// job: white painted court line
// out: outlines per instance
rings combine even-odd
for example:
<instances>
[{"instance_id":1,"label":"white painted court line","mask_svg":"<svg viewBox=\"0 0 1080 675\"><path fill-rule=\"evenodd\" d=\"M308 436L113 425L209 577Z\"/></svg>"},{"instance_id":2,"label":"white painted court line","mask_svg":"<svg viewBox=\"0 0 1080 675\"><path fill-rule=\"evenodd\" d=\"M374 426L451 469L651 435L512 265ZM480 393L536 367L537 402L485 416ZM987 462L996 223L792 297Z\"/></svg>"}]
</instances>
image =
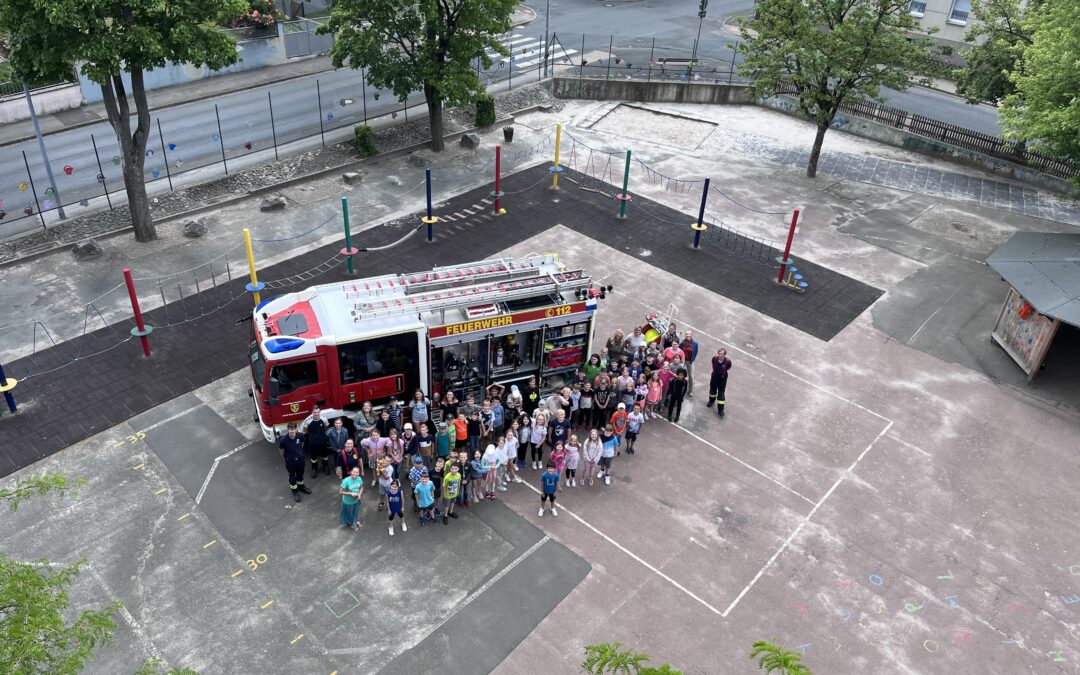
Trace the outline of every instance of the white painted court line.
<instances>
[{"instance_id":1,"label":"white painted court line","mask_svg":"<svg viewBox=\"0 0 1080 675\"><path fill-rule=\"evenodd\" d=\"M200 504L204 494L220 462L234 454L254 444L256 441L249 441L217 457L214 461L202 485L195 498L195 503Z\"/></svg>"},{"instance_id":2,"label":"white painted court line","mask_svg":"<svg viewBox=\"0 0 1080 675\"><path fill-rule=\"evenodd\" d=\"M773 564L836 489L855 468L858 464L869 451L889 430L894 424L890 420L886 425L813 507L808 514L742 590L726 609L720 615L726 618L763 575Z\"/></svg>"},{"instance_id":3,"label":"white painted court line","mask_svg":"<svg viewBox=\"0 0 1080 675\"><path fill-rule=\"evenodd\" d=\"M205 403L199 403L199 404L185 410L151 425L139 431L138 433L146 433L189 414L205 406Z\"/></svg>"},{"instance_id":4,"label":"white painted court line","mask_svg":"<svg viewBox=\"0 0 1080 675\"><path fill-rule=\"evenodd\" d=\"M763 477L788 492L803 500L807 503L813 505L814 501L787 486L779 480L760 470L735 456L710 442L686 428L673 423L672 426L682 431L734 461L755 473Z\"/></svg>"},{"instance_id":5,"label":"white painted court line","mask_svg":"<svg viewBox=\"0 0 1080 675\"><path fill-rule=\"evenodd\" d=\"M403 651L410 649L422 643L425 639L438 630L502 578L534 553L546 543L552 539L547 534L535 543L482 585L466 597L464 601L456 606L455 610L443 618L440 622L417 638L414 645L406 647ZM327 654L338 655L345 655L366 653L370 652L370 648L345 648L341 649L328 650ZM386 665L385 663L372 671L380 669ZM393 658L402 653L398 652Z\"/></svg>"},{"instance_id":6,"label":"white painted court line","mask_svg":"<svg viewBox=\"0 0 1080 675\"><path fill-rule=\"evenodd\" d=\"M725 616L722 612L669 576L637 555L588 522L565 507L559 506L560 511L574 519L601 537L634 560L715 614ZM539 489L528 483L522 483L535 493L541 494Z\"/></svg>"}]
</instances>

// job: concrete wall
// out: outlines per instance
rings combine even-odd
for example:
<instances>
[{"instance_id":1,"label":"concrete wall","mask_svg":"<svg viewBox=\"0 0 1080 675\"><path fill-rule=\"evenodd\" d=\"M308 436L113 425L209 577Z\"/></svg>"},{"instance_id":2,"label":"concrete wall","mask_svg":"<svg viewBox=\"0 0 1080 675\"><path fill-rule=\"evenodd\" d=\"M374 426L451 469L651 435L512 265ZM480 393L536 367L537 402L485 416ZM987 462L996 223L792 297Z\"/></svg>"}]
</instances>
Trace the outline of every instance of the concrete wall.
<instances>
[{"instance_id":1,"label":"concrete wall","mask_svg":"<svg viewBox=\"0 0 1080 675\"><path fill-rule=\"evenodd\" d=\"M147 91L195 81L224 74L252 70L281 64L287 62L284 41L279 31L278 35L272 37L238 41L236 47L240 60L232 66L216 71L205 68L196 68L189 65L170 64L163 68L144 72L144 79ZM82 97L88 104L103 101L100 86L79 73L79 82L82 89ZM125 74L124 79L126 85L130 88L130 78Z\"/></svg>"},{"instance_id":2,"label":"concrete wall","mask_svg":"<svg viewBox=\"0 0 1080 675\"><path fill-rule=\"evenodd\" d=\"M636 102L667 102L717 104L753 104L746 86L697 82L645 81L632 80L569 78L556 77L551 82L552 94L558 98L567 98L591 100L622 100Z\"/></svg>"},{"instance_id":3,"label":"concrete wall","mask_svg":"<svg viewBox=\"0 0 1080 675\"><path fill-rule=\"evenodd\" d=\"M36 111L39 116L80 107L82 98L80 85L74 84L62 85L39 90L31 92L31 97ZM0 100L0 125L30 118L30 112L23 94L19 94Z\"/></svg>"},{"instance_id":4,"label":"concrete wall","mask_svg":"<svg viewBox=\"0 0 1080 675\"><path fill-rule=\"evenodd\" d=\"M753 100L746 85L734 84L655 82L555 77L547 83L555 97L591 100L622 100L636 102L676 102L718 104L759 104L794 116L803 117L793 98L774 97L757 101ZM1034 170L1023 165L931 139L912 132L840 113L833 121L832 128L892 146L974 167L1002 177L1016 180L1057 192L1072 194L1075 189L1069 182Z\"/></svg>"}]
</instances>

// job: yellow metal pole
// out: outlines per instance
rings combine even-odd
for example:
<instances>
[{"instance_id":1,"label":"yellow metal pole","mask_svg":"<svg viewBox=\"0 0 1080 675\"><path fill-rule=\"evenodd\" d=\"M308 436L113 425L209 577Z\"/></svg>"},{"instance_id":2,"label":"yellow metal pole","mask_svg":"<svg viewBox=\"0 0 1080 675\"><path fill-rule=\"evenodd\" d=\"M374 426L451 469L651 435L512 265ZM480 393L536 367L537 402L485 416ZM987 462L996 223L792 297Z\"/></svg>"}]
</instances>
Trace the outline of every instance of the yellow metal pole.
<instances>
[{"instance_id":1,"label":"yellow metal pole","mask_svg":"<svg viewBox=\"0 0 1080 675\"><path fill-rule=\"evenodd\" d=\"M558 187L558 176L561 170L559 165L560 159L561 131L561 124L557 124L556 133L554 163L552 172L553 176L552 189L557 191Z\"/></svg>"},{"instance_id":2,"label":"yellow metal pole","mask_svg":"<svg viewBox=\"0 0 1080 675\"><path fill-rule=\"evenodd\" d=\"M258 288L258 284L257 275L252 246L251 241L250 232L248 228L244 228L243 232L251 282L250 286L253 288ZM253 290L254 302L256 306L262 301L258 290Z\"/></svg>"}]
</instances>

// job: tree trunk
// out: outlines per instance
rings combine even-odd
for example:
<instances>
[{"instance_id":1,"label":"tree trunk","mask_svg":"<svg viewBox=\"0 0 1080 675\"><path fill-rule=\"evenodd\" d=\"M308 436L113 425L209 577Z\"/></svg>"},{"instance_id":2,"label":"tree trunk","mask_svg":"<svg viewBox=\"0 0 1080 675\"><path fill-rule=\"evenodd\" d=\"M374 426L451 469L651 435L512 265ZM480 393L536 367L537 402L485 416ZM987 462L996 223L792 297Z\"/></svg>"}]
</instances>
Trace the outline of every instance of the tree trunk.
<instances>
[{"instance_id":1,"label":"tree trunk","mask_svg":"<svg viewBox=\"0 0 1080 675\"><path fill-rule=\"evenodd\" d=\"M442 115L443 111L443 102L440 94L435 87L425 84L424 87L424 92L429 114L429 124L431 135L431 149L438 152L443 150L445 146L444 142L443 121Z\"/></svg>"},{"instance_id":2,"label":"tree trunk","mask_svg":"<svg viewBox=\"0 0 1080 675\"><path fill-rule=\"evenodd\" d=\"M820 154L825 134L829 128L829 124L819 122L817 127L816 134L807 167L806 175L810 178L816 177L817 168Z\"/></svg>"},{"instance_id":3,"label":"tree trunk","mask_svg":"<svg viewBox=\"0 0 1080 675\"><path fill-rule=\"evenodd\" d=\"M136 69L131 72L132 94L135 100L137 124L135 130L131 131L131 114L125 85L120 74L110 77L109 81L100 85L109 119L117 138L123 162L122 170L136 241L147 242L156 239L156 231L150 211L144 178L145 153L150 129L150 117L146 97L142 69Z\"/></svg>"}]
</instances>

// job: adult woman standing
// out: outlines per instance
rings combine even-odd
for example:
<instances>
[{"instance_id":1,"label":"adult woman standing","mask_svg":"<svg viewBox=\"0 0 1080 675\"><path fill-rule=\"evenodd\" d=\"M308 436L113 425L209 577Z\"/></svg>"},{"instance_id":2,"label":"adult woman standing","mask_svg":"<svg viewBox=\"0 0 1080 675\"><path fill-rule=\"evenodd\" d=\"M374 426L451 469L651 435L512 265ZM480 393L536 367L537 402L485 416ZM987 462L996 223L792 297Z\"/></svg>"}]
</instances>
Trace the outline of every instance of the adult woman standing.
<instances>
[{"instance_id":1,"label":"adult woman standing","mask_svg":"<svg viewBox=\"0 0 1080 675\"><path fill-rule=\"evenodd\" d=\"M420 424L429 422L430 416L430 409L431 403L424 393L422 389L417 389L412 400L408 404L411 411L411 422L417 430Z\"/></svg>"},{"instance_id":2,"label":"adult woman standing","mask_svg":"<svg viewBox=\"0 0 1080 675\"><path fill-rule=\"evenodd\" d=\"M352 417L356 428L356 442L358 443L369 436L371 432L375 427L378 420L378 416L374 411L370 402L366 400L362 406L361 410Z\"/></svg>"},{"instance_id":3,"label":"adult woman standing","mask_svg":"<svg viewBox=\"0 0 1080 675\"><path fill-rule=\"evenodd\" d=\"M339 488L339 494L342 498L341 508L339 516L339 523L357 532L362 525L359 520L359 513L362 494L364 490L363 479L360 478L360 467L353 467L348 476L344 478Z\"/></svg>"},{"instance_id":4,"label":"adult woman standing","mask_svg":"<svg viewBox=\"0 0 1080 675\"><path fill-rule=\"evenodd\" d=\"M619 355L623 354L625 339L624 333L620 330L615 330L611 337L607 341L605 346L609 355L609 359L616 359Z\"/></svg>"}]
</instances>

